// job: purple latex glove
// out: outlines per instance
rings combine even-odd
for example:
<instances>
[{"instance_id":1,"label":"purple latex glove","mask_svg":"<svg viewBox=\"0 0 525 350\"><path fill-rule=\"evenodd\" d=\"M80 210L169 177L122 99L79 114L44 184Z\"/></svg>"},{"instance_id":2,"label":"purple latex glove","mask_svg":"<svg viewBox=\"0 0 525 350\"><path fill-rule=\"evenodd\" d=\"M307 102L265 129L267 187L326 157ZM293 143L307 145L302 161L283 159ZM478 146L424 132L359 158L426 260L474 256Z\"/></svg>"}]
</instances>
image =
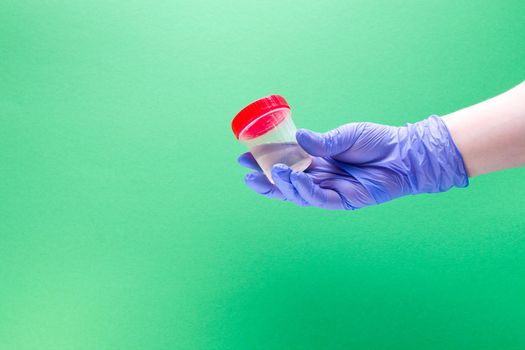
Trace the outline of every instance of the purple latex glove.
<instances>
[{"instance_id":1,"label":"purple latex glove","mask_svg":"<svg viewBox=\"0 0 525 350\"><path fill-rule=\"evenodd\" d=\"M421 193L442 192L454 187L468 187L468 177L463 160L444 122L438 116L433 116L420 122L400 127L395 127L371 123L349 123L326 133L317 133L302 129L297 131L296 137L298 142L304 150L313 156L313 163L303 172L296 172L282 164L275 164L272 169L272 177L276 185L271 184L263 173L250 152L240 156L238 161L241 165L257 171L246 175L245 180L248 186L256 192L267 197L290 201L302 206L313 206L329 209L342 209L351 210L388 201L401 196Z\"/></svg>"}]
</instances>

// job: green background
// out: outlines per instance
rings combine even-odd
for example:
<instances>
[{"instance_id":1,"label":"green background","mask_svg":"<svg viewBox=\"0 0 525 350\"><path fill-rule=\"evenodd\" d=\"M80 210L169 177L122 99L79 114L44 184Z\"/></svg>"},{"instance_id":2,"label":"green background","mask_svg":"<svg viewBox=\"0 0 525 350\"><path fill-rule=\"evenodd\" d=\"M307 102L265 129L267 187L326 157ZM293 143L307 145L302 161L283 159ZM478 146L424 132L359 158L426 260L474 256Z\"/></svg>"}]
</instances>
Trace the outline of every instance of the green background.
<instances>
[{"instance_id":1,"label":"green background","mask_svg":"<svg viewBox=\"0 0 525 350\"><path fill-rule=\"evenodd\" d=\"M297 126L325 131L351 121L370 121L398 125L453 111L495 95L521 82L525 76L525 6L523 1L107 1L1 1L0 6L0 349L525 349L525 169L509 170L473 179L469 188L441 194L411 197L353 212L331 212L269 200L252 193L242 182L245 170L236 165L237 155L245 150L229 130L232 116L248 102L271 93L283 94L291 104Z\"/></svg>"}]
</instances>

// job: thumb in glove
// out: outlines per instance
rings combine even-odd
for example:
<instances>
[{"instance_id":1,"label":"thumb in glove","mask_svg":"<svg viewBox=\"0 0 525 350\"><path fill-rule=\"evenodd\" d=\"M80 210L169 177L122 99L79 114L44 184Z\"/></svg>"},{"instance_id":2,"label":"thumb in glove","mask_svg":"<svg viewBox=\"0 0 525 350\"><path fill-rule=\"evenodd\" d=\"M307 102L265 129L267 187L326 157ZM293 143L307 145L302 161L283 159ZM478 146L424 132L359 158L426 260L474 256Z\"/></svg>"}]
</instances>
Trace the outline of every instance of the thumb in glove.
<instances>
[{"instance_id":1,"label":"thumb in glove","mask_svg":"<svg viewBox=\"0 0 525 350\"><path fill-rule=\"evenodd\" d=\"M319 133L305 129L299 129L296 134L296 138L298 142L305 151L314 156L324 157L333 156L344 152L350 149L362 131L361 123L350 123L324 133Z\"/></svg>"}]
</instances>

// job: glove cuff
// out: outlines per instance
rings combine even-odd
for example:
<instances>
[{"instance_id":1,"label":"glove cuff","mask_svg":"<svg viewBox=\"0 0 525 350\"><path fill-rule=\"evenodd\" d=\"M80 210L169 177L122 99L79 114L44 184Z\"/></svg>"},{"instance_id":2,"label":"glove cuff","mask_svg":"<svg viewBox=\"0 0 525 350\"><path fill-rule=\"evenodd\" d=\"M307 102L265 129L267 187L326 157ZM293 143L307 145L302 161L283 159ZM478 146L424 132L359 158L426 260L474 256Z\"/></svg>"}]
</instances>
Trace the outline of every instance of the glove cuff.
<instances>
[{"instance_id":1,"label":"glove cuff","mask_svg":"<svg viewBox=\"0 0 525 350\"><path fill-rule=\"evenodd\" d=\"M468 176L462 155L453 140L448 128L440 117L436 115L433 115L428 118L420 122L406 125L408 146L407 158L412 169L408 174L416 174L413 176L409 176L409 180L413 193L443 192L448 190L453 187L467 187L469 183Z\"/></svg>"}]
</instances>

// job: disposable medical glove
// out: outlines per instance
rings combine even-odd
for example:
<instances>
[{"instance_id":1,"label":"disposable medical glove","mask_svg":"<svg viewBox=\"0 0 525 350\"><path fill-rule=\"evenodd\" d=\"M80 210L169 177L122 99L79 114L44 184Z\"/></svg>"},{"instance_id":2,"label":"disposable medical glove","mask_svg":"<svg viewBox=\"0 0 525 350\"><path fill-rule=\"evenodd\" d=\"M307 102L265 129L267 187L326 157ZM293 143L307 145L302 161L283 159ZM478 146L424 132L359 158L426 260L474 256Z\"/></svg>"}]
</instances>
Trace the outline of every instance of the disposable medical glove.
<instances>
[{"instance_id":1,"label":"disposable medical glove","mask_svg":"<svg viewBox=\"0 0 525 350\"><path fill-rule=\"evenodd\" d=\"M313 206L328 209L342 209L351 210L388 201L402 196L423 193L442 192L454 187L468 187L468 177L463 160L444 122L436 115L420 122L400 127L395 127L371 123L349 123L326 133L318 133L303 129L297 131L296 138L301 147L313 157L312 164L303 172L296 172L282 164L275 164L272 169L272 175L275 185L269 182L252 156L249 152L240 156L238 161L241 165L257 171L246 175L245 180L248 186L256 192L267 197L290 201L301 206Z\"/></svg>"}]
</instances>

